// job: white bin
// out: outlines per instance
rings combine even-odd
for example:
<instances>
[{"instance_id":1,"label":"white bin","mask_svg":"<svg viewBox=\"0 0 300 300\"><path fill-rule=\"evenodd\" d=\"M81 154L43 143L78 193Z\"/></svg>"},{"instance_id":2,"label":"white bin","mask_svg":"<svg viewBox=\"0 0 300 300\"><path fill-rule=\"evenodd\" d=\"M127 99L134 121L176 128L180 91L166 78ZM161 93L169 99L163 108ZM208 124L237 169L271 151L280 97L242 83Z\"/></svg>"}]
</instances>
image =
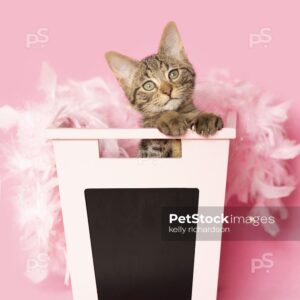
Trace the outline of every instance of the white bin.
<instances>
[{"instance_id":1,"label":"white bin","mask_svg":"<svg viewBox=\"0 0 300 300\"><path fill-rule=\"evenodd\" d=\"M156 139L167 138L156 129L49 129L47 133L49 139L53 140L61 200L68 255L68 264L71 276L73 295L74 300L112 300L116 299L131 300L148 300L148 296L142 296L138 299L134 299L130 290L133 286L139 292L150 289L146 294L155 296L160 300L160 294L155 294L155 289L161 284L160 289L165 286L166 291L161 291L162 295L171 295L167 299L196 300L216 300L218 278L221 237L216 241L198 241L194 243L194 253L193 262L190 289L190 293L179 295L184 290L179 290L175 294L167 291L172 289L167 285L173 283L174 289L178 286L184 286L175 283L186 279L176 272L168 259L170 270L164 270L164 277L150 268L152 263L154 269L156 257L158 262L169 256L155 257L166 250L157 250L151 243L144 266L138 266L138 260L144 255L138 252L137 259L137 266L132 260L129 266L127 279L121 274L122 270L117 270L120 264L120 251L124 251L124 257L136 249L130 249L130 245L111 250L111 261L107 260L114 270L108 271L100 278L96 278L95 271L95 257L99 254L93 253L85 193L85 189L130 189L195 188L199 190L199 206L213 206L220 207L224 206L226 178L230 139L235 139L235 120L231 119L230 125L218 132L214 137L204 138L190 131L182 140L182 158L99 158L99 139ZM119 241L124 241L123 237L113 232L110 237L113 245ZM112 274L122 277L118 279L125 282L119 286L112 286L115 279L110 282ZM109 289L115 289L116 293L109 297L109 292L101 291L102 284ZM143 271L138 277L132 273L140 272L141 268ZM108 254L109 244L104 246ZM114 254L119 264L115 264ZM106 217L114 219L114 215ZM137 282L137 278L141 278L141 282ZM122 290L127 291L123 296ZM174 248L174 253L179 251ZM144 226L138 229L143 230Z\"/></svg>"}]
</instances>

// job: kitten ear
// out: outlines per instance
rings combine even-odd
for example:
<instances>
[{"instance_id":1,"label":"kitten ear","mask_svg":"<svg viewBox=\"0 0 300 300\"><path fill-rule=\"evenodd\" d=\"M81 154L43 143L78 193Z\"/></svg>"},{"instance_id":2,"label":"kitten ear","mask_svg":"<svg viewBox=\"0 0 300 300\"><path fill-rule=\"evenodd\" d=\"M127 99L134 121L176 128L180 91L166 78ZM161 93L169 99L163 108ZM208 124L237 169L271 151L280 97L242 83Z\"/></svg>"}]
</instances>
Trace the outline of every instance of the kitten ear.
<instances>
[{"instance_id":1,"label":"kitten ear","mask_svg":"<svg viewBox=\"0 0 300 300\"><path fill-rule=\"evenodd\" d=\"M112 51L105 53L105 57L106 59L108 64L115 75L122 85L129 86L132 82L133 77L138 67L138 61L121 54L113 51Z\"/></svg>"},{"instance_id":2,"label":"kitten ear","mask_svg":"<svg viewBox=\"0 0 300 300\"><path fill-rule=\"evenodd\" d=\"M161 39L159 49L159 53L170 56L172 56L178 60L187 59L182 43L179 32L175 23L176 22L169 22L164 29Z\"/></svg>"}]
</instances>

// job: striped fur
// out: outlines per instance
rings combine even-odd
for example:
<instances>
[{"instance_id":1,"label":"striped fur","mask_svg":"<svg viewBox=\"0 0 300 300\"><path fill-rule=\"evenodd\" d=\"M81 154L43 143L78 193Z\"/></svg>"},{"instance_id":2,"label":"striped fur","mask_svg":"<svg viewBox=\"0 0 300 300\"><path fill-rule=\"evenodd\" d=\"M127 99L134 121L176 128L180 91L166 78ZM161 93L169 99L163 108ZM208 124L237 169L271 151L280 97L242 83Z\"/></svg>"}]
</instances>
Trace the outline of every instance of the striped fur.
<instances>
[{"instance_id":1,"label":"striped fur","mask_svg":"<svg viewBox=\"0 0 300 300\"><path fill-rule=\"evenodd\" d=\"M143 127L157 128L162 132L167 135L180 137L185 134L188 128L194 128L197 133L204 135L210 135L223 128L223 122L221 118L213 114L205 113L198 111L193 104L192 98L195 84L195 72L186 55L175 23L171 22L166 27L162 36L158 53L147 57L140 61L136 60L115 52L110 52L105 55L109 65L119 81L132 105L143 115ZM140 157L181 157L181 141L177 140L142 140L140 144Z\"/></svg>"}]
</instances>

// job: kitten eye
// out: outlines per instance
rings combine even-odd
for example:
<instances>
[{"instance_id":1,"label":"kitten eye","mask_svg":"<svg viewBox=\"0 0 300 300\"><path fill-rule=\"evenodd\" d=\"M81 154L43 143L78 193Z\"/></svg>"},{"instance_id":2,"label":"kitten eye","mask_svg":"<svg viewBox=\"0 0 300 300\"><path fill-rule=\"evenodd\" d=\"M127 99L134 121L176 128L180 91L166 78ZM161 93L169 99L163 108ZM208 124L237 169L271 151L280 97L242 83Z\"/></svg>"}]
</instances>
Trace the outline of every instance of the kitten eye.
<instances>
[{"instance_id":1,"label":"kitten eye","mask_svg":"<svg viewBox=\"0 0 300 300\"><path fill-rule=\"evenodd\" d=\"M179 74L179 73L178 69L174 69L170 71L168 76L170 80L173 80L178 78Z\"/></svg>"},{"instance_id":2,"label":"kitten eye","mask_svg":"<svg viewBox=\"0 0 300 300\"><path fill-rule=\"evenodd\" d=\"M147 81L147 82L143 84L143 88L147 91L151 91L152 90L156 87L155 83L151 81Z\"/></svg>"}]
</instances>

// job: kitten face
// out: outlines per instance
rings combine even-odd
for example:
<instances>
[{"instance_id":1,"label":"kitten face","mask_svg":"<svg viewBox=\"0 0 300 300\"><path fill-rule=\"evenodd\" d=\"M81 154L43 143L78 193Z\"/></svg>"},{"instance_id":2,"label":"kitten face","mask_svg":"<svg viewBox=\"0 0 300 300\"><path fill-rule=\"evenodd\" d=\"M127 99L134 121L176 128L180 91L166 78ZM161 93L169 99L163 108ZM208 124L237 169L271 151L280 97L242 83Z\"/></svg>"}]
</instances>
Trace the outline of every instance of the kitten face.
<instances>
[{"instance_id":1,"label":"kitten face","mask_svg":"<svg viewBox=\"0 0 300 300\"><path fill-rule=\"evenodd\" d=\"M193 92L195 81L195 73L192 66L186 57L176 25L172 22L167 25L163 33L158 53L145 58L141 62L114 52L110 52L106 54L107 60L133 106L145 115L154 115L161 112L171 110L177 110L182 103L190 100Z\"/></svg>"}]
</instances>

